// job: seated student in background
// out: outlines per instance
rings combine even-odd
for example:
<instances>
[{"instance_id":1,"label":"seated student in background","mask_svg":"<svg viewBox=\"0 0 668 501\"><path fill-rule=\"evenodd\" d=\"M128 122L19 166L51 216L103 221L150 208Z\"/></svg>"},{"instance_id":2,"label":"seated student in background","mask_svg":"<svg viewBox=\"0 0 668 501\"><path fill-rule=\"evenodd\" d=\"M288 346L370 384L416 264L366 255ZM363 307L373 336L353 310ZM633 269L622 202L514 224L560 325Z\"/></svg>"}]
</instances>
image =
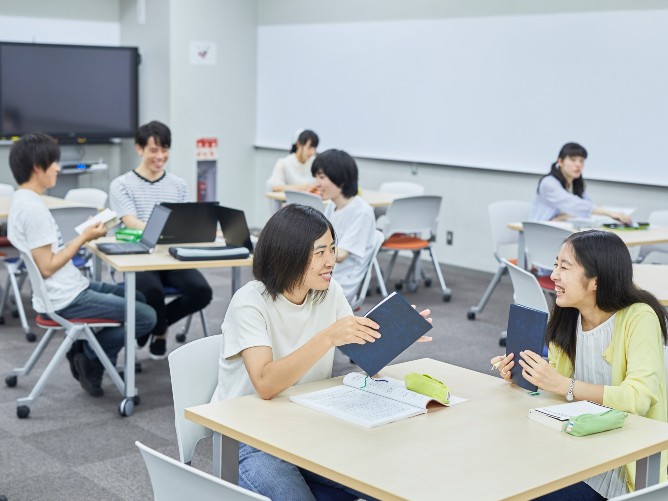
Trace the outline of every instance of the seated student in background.
<instances>
[{"instance_id":1,"label":"seated student in background","mask_svg":"<svg viewBox=\"0 0 668 501\"><path fill-rule=\"evenodd\" d=\"M110 187L110 208L118 214L125 227L143 230L154 206L162 202L182 203L190 200L186 182L181 178L164 170L168 160L171 143L171 132L167 126L157 121L153 121L140 127L135 135L135 148L141 159L140 165L133 170L113 180ZM136 288L146 296L148 303L157 311L157 323L151 334L150 355L152 359L162 359L166 357L166 335L168 326L193 313L207 306L212 298L212 291L203 275L197 270L181 270L149 271L136 274ZM164 286L177 288L182 293L166 305ZM146 344L149 338L145 336L139 340L140 347Z\"/></svg>"},{"instance_id":2,"label":"seated student in background","mask_svg":"<svg viewBox=\"0 0 668 501\"><path fill-rule=\"evenodd\" d=\"M54 139L44 134L26 134L12 146L9 158L10 167L19 188L13 195L8 219L8 238L17 249L31 255L44 280L48 296L57 314L66 319L81 318L102 318L123 321L125 317L124 287L100 282L90 282L71 262L82 245L107 234L102 223L86 228L83 233L65 245L56 221L40 196L48 189L55 186L59 170L60 149ZM75 343L67 356L72 374L86 392L95 397L103 396L101 385L104 368L88 344ZM95 335L111 363L115 364L118 353L125 345L125 328L120 326L101 329ZM136 307L136 336L140 337L149 333L156 323L155 311L144 303L144 296L138 292ZM39 313L46 313L44 304L33 295L33 308Z\"/></svg>"},{"instance_id":3,"label":"seated student in background","mask_svg":"<svg viewBox=\"0 0 668 501\"><path fill-rule=\"evenodd\" d=\"M299 190L307 191L313 188L314 182L311 173L311 165L315 156L319 140L317 134L311 130L301 130L296 133L289 155L278 160L275 165L272 173L270 177L267 181L268 188L272 191Z\"/></svg>"},{"instance_id":4,"label":"seated student in background","mask_svg":"<svg viewBox=\"0 0 668 501\"><path fill-rule=\"evenodd\" d=\"M353 158L344 151L332 149L319 154L314 161L311 170L323 200L331 200L331 204L326 205L325 214L332 223L337 235L337 258L333 276L341 286L347 299L351 301L359 288L372 257L375 243L375 217L373 209L364 199L358 196L358 168Z\"/></svg>"},{"instance_id":5,"label":"seated student in background","mask_svg":"<svg viewBox=\"0 0 668 501\"><path fill-rule=\"evenodd\" d=\"M523 369L523 377L541 389L579 400L588 400L619 410L662 421L668 421L663 346L667 339L666 329L667 313L655 297L634 285L632 264L628 249L618 236L609 232L591 230L572 234L561 247L551 278L555 282L556 302L549 320L546 337L549 348L548 362L532 351L521 352L519 363ZM548 495L543 499L603 499L618 496L635 488L635 462ZM510 369L514 366L513 354L492 358L492 364L498 363L502 377L510 382ZM661 482L666 480L666 451L661 456Z\"/></svg>"},{"instance_id":6,"label":"seated student in background","mask_svg":"<svg viewBox=\"0 0 668 501\"><path fill-rule=\"evenodd\" d=\"M378 325L370 319L354 316L340 286L332 277L336 254L334 228L324 215L311 207L293 204L285 206L270 218L258 239L253 260L254 280L241 287L233 296L222 325L223 338L219 366L219 380L212 401L223 400L256 393L263 399L270 399L294 385L331 377L335 347L351 343L365 344L379 338ZM355 499L365 496L245 444L239 444L239 485L275 500L314 500L325 489L341 489L341 499ZM424 310L421 314L426 318L430 310Z\"/></svg>"},{"instance_id":7,"label":"seated student in background","mask_svg":"<svg viewBox=\"0 0 668 501\"><path fill-rule=\"evenodd\" d=\"M557 161L552 164L550 172L540 179L529 219L535 221L565 220L572 217L586 218L593 214L608 216L625 223L630 223L631 219L626 213L611 211L604 208L595 206L586 191L585 184L582 174L587 153L586 149L577 143L567 143L560 150Z\"/></svg>"}]
</instances>

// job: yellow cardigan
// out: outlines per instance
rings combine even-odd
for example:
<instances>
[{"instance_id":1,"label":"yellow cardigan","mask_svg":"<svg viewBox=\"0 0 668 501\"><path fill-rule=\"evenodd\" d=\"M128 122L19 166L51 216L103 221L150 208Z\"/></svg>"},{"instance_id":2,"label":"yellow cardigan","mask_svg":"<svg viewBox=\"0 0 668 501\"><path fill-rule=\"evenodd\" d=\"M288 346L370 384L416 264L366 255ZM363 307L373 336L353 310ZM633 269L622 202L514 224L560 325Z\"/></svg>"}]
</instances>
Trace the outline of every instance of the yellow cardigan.
<instances>
[{"instance_id":1,"label":"yellow cardigan","mask_svg":"<svg viewBox=\"0 0 668 501\"><path fill-rule=\"evenodd\" d=\"M603 405L619 410L662 421L668 422L666 383L666 375L664 367L664 349L659 320L653 309L644 303L637 303L617 312L612 341L602 354L605 359L612 367L612 386L604 386ZM575 369L563 350L550 343L548 358L550 363L560 374L571 378ZM626 479L629 490L633 492L635 484L635 463L626 464ZM660 482L667 481L668 451L663 451L661 455Z\"/></svg>"}]
</instances>

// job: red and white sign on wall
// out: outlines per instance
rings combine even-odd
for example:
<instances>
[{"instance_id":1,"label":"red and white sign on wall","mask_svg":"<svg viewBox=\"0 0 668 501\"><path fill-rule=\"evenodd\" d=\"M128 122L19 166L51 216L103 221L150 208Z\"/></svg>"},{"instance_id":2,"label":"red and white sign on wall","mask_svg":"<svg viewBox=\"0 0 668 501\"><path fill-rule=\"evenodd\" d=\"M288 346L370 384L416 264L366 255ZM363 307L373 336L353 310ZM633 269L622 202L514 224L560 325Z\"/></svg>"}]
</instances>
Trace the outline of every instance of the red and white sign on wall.
<instances>
[{"instance_id":1,"label":"red and white sign on wall","mask_svg":"<svg viewBox=\"0 0 668 501\"><path fill-rule=\"evenodd\" d=\"M210 138L200 138L196 140L196 160L216 160L218 157L218 138L208 137Z\"/></svg>"}]
</instances>

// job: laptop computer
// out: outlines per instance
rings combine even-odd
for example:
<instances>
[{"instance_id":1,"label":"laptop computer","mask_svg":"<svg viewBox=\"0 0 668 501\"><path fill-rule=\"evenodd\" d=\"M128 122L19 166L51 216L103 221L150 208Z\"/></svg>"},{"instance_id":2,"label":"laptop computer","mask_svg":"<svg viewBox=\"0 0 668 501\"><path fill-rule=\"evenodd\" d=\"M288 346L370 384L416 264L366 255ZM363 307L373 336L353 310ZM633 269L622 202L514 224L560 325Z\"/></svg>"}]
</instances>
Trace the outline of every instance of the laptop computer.
<instances>
[{"instance_id":1,"label":"laptop computer","mask_svg":"<svg viewBox=\"0 0 668 501\"><path fill-rule=\"evenodd\" d=\"M222 206L218 206L216 209L221 229L227 246L236 247L245 247L251 254L253 251L253 247L250 236L250 232L246 220L244 211Z\"/></svg>"},{"instance_id":2,"label":"laptop computer","mask_svg":"<svg viewBox=\"0 0 668 501\"><path fill-rule=\"evenodd\" d=\"M204 242L211 242L215 240L218 221L216 210L217 202L201 202L169 203L164 202L159 204L172 210L163 229L158 243L163 244L189 243Z\"/></svg>"},{"instance_id":3,"label":"laptop computer","mask_svg":"<svg viewBox=\"0 0 668 501\"><path fill-rule=\"evenodd\" d=\"M166 207L157 204L153 209L139 242L101 243L97 245L98 249L104 253L110 255L141 254L147 254L152 253L159 240L160 235L169 216L171 210Z\"/></svg>"}]
</instances>

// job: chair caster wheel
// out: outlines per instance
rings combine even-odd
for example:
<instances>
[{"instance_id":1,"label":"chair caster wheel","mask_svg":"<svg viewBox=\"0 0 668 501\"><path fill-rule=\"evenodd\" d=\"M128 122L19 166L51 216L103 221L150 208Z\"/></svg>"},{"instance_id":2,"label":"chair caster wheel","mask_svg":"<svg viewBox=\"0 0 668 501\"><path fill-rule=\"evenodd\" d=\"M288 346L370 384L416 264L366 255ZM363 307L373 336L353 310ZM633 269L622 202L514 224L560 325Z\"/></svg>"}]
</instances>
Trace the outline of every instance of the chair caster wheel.
<instances>
[{"instance_id":1,"label":"chair caster wheel","mask_svg":"<svg viewBox=\"0 0 668 501\"><path fill-rule=\"evenodd\" d=\"M395 284L395 289L397 290L401 290L403 286L404 285L400 282Z\"/></svg>"},{"instance_id":2,"label":"chair caster wheel","mask_svg":"<svg viewBox=\"0 0 668 501\"><path fill-rule=\"evenodd\" d=\"M182 333L178 333L180 334L176 334L176 341L180 343L184 343L186 340L186 334Z\"/></svg>"},{"instance_id":3,"label":"chair caster wheel","mask_svg":"<svg viewBox=\"0 0 668 501\"><path fill-rule=\"evenodd\" d=\"M141 373L143 369L142 366L141 362L137 361L135 361L135 373Z\"/></svg>"},{"instance_id":4,"label":"chair caster wheel","mask_svg":"<svg viewBox=\"0 0 668 501\"><path fill-rule=\"evenodd\" d=\"M4 325L5 323L5 321L4 316L0 316L0 325Z\"/></svg>"},{"instance_id":5,"label":"chair caster wheel","mask_svg":"<svg viewBox=\"0 0 668 501\"><path fill-rule=\"evenodd\" d=\"M26 337L27 341L32 343L36 341L37 339L37 335L31 332L27 332L29 333L26 333Z\"/></svg>"},{"instance_id":6,"label":"chair caster wheel","mask_svg":"<svg viewBox=\"0 0 668 501\"><path fill-rule=\"evenodd\" d=\"M470 312L467 312L467 319L470 320L475 320L476 318L476 313L472 311L468 311Z\"/></svg>"},{"instance_id":7,"label":"chair caster wheel","mask_svg":"<svg viewBox=\"0 0 668 501\"><path fill-rule=\"evenodd\" d=\"M451 300L451 293L445 293L447 294L443 294L443 301L446 302L450 302Z\"/></svg>"},{"instance_id":8,"label":"chair caster wheel","mask_svg":"<svg viewBox=\"0 0 668 501\"><path fill-rule=\"evenodd\" d=\"M124 417L128 417L132 415L134 411L134 397L130 398L126 398L121 401L119 405L119 414Z\"/></svg>"},{"instance_id":9,"label":"chair caster wheel","mask_svg":"<svg viewBox=\"0 0 668 501\"><path fill-rule=\"evenodd\" d=\"M140 397L139 395L135 395L133 398L133 402L135 406L136 406L140 405L141 401Z\"/></svg>"},{"instance_id":10,"label":"chair caster wheel","mask_svg":"<svg viewBox=\"0 0 668 501\"><path fill-rule=\"evenodd\" d=\"M5 378L5 382L8 387L15 387L17 383L17 376L15 375L10 375Z\"/></svg>"},{"instance_id":11,"label":"chair caster wheel","mask_svg":"<svg viewBox=\"0 0 668 501\"><path fill-rule=\"evenodd\" d=\"M11 314L13 318L19 318L19 311L17 310L12 310Z\"/></svg>"},{"instance_id":12,"label":"chair caster wheel","mask_svg":"<svg viewBox=\"0 0 668 501\"><path fill-rule=\"evenodd\" d=\"M17 407L17 417L21 419L24 419L28 417L30 413L30 409L28 406L22 405Z\"/></svg>"},{"instance_id":13,"label":"chair caster wheel","mask_svg":"<svg viewBox=\"0 0 668 501\"><path fill-rule=\"evenodd\" d=\"M499 341L499 346L504 347L506 346L506 338L500 338Z\"/></svg>"},{"instance_id":14,"label":"chair caster wheel","mask_svg":"<svg viewBox=\"0 0 668 501\"><path fill-rule=\"evenodd\" d=\"M432 279L429 278L424 280L424 284L426 287L430 287L432 284Z\"/></svg>"}]
</instances>

